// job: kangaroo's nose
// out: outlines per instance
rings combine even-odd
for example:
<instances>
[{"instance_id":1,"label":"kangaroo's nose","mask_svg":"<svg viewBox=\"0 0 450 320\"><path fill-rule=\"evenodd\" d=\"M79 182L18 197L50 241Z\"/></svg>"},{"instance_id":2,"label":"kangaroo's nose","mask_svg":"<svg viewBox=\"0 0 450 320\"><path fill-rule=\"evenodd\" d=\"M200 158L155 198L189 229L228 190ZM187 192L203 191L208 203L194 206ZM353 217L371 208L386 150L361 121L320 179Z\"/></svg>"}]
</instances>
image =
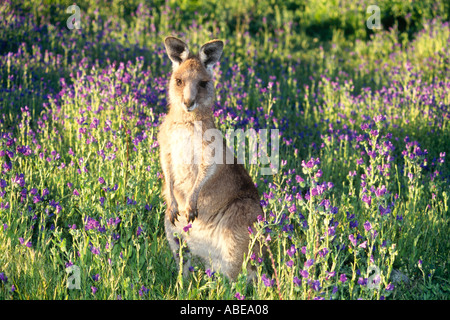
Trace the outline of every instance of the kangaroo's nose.
<instances>
[{"instance_id":1,"label":"kangaroo's nose","mask_svg":"<svg viewBox=\"0 0 450 320\"><path fill-rule=\"evenodd\" d=\"M188 100L184 100L184 103L187 109L190 109L194 104L195 102L192 98L192 100L190 99L186 99Z\"/></svg>"}]
</instances>

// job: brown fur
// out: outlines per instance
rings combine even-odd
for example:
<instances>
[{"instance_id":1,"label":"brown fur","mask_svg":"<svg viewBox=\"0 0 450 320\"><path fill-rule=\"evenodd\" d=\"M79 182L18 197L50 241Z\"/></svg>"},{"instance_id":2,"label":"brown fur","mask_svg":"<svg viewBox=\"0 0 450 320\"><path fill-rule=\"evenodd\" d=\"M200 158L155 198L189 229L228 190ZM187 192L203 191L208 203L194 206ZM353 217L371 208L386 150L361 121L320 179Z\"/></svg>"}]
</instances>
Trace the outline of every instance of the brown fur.
<instances>
[{"instance_id":1,"label":"brown fur","mask_svg":"<svg viewBox=\"0 0 450 320\"><path fill-rule=\"evenodd\" d=\"M202 134L208 129L215 128L214 119L211 111L214 100L214 86L212 80L212 67L219 59L222 52L223 42L216 40L210 41L201 47L199 55L191 54L186 44L178 39L169 36L165 41L167 52L173 63L173 70L169 85L169 111L160 127L158 136L161 164L165 178L164 195L167 205L165 220L166 234L171 248L176 258L179 248L173 234L177 232L186 240L191 254L200 258L207 268L223 273L231 279L235 279L241 270L244 254L248 254L249 242L248 227L253 225L259 215L263 215L258 193L251 178L243 166L234 159L234 164L221 164L210 161L212 155L208 142L202 139L201 150L193 150L201 155L200 161L196 165L187 147L193 144L195 123L201 123ZM192 227L187 234L181 230L192 221ZM223 156L232 152L224 143ZM186 276L190 261L183 267Z\"/></svg>"}]
</instances>

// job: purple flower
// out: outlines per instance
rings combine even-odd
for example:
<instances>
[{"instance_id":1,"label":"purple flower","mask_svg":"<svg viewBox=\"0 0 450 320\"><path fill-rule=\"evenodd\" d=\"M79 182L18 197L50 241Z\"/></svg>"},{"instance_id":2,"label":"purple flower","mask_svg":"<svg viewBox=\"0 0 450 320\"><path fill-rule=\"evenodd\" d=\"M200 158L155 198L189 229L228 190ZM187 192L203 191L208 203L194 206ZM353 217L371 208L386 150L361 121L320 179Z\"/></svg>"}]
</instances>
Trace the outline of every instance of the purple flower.
<instances>
[{"instance_id":1,"label":"purple flower","mask_svg":"<svg viewBox=\"0 0 450 320\"><path fill-rule=\"evenodd\" d=\"M367 284L367 278L365 278L359 277L358 282L357 280L357 284L364 286Z\"/></svg>"},{"instance_id":2,"label":"purple flower","mask_svg":"<svg viewBox=\"0 0 450 320\"><path fill-rule=\"evenodd\" d=\"M314 263L314 259L310 259L308 260L304 263L304 267L307 269L313 265Z\"/></svg>"},{"instance_id":3,"label":"purple flower","mask_svg":"<svg viewBox=\"0 0 450 320\"><path fill-rule=\"evenodd\" d=\"M192 228L192 224L190 222L189 224L184 227L183 228L184 233L185 232L190 232L188 231Z\"/></svg>"},{"instance_id":4,"label":"purple flower","mask_svg":"<svg viewBox=\"0 0 450 320\"><path fill-rule=\"evenodd\" d=\"M205 272L208 277L212 278L215 272L214 273L211 269L207 269Z\"/></svg>"},{"instance_id":5,"label":"purple flower","mask_svg":"<svg viewBox=\"0 0 450 320\"><path fill-rule=\"evenodd\" d=\"M304 180L300 175L296 175L296 178L295 176L297 183L301 184L299 183L304 182Z\"/></svg>"},{"instance_id":6,"label":"purple flower","mask_svg":"<svg viewBox=\"0 0 450 320\"><path fill-rule=\"evenodd\" d=\"M386 116L382 115L377 115L379 116L374 116L373 118L374 122L378 123L379 122L386 120Z\"/></svg>"},{"instance_id":7,"label":"purple flower","mask_svg":"<svg viewBox=\"0 0 450 320\"><path fill-rule=\"evenodd\" d=\"M43 188L42 194L42 198L43 198L50 193L49 192L49 191L46 187L44 190Z\"/></svg>"},{"instance_id":8,"label":"purple flower","mask_svg":"<svg viewBox=\"0 0 450 320\"><path fill-rule=\"evenodd\" d=\"M9 202L3 203L2 201L0 204L0 209L8 209L10 207Z\"/></svg>"},{"instance_id":9,"label":"purple flower","mask_svg":"<svg viewBox=\"0 0 450 320\"><path fill-rule=\"evenodd\" d=\"M1 272L0 275L0 280L5 283L9 280L8 279L4 272Z\"/></svg>"},{"instance_id":10,"label":"purple flower","mask_svg":"<svg viewBox=\"0 0 450 320\"><path fill-rule=\"evenodd\" d=\"M323 258L324 256L325 258L326 254L330 251L326 248L323 248L323 249L319 251L319 256Z\"/></svg>"},{"instance_id":11,"label":"purple flower","mask_svg":"<svg viewBox=\"0 0 450 320\"><path fill-rule=\"evenodd\" d=\"M98 289L94 286L91 286L92 294L94 294L95 295Z\"/></svg>"},{"instance_id":12,"label":"purple flower","mask_svg":"<svg viewBox=\"0 0 450 320\"><path fill-rule=\"evenodd\" d=\"M244 300L245 298L245 296L240 294L241 293L237 292L234 297L239 300Z\"/></svg>"},{"instance_id":13,"label":"purple flower","mask_svg":"<svg viewBox=\"0 0 450 320\"><path fill-rule=\"evenodd\" d=\"M375 194L378 197L380 197L384 195L384 193L385 195L387 191L385 186L384 185L381 187L376 189Z\"/></svg>"},{"instance_id":14,"label":"purple flower","mask_svg":"<svg viewBox=\"0 0 450 320\"><path fill-rule=\"evenodd\" d=\"M379 207L379 209L381 216L385 215L391 212L390 208L388 207L384 208L381 204Z\"/></svg>"},{"instance_id":15,"label":"purple flower","mask_svg":"<svg viewBox=\"0 0 450 320\"><path fill-rule=\"evenodd\" d=\"M301 284L301 279L299 279L296 275L293 279L293 283L297 286L300 286Z\"/></svg>"},{"instance_id":16,"label":"purple flower","mask_svg":"<svg viewBox=\"0 0 450 320\"><path fill-rule=\"evenodd\" d=\"M336 272L334 271L330 272L327 272L326 280L328 280L333 277L335 276Z\"/></svg>"},{"instance_id":17,"label":"purple flower","mask_svg":"<svg viewBox=\"0 0 450 320\"><path fill-rule=\"evenodd\" d=\"M148 287L147 289L143 284L141 288L139 291L139 295L142 296L143 294L147 294L149 291Z\"/></svg>"},{"instance_id":18,"label":"purple flower","mask_svg":"<svg viewBox=\"0 0 450 320\"><path fill-rule=\"evenodd\" d=\"M105 182L104 178L103 177L99 177L98 180L98 181L100 184L104 184Z\"/></svg>"},{"instance_id":19,"label":"purple flower","mask_svg":"<svg viewBox=\"0 0 450 320\"><path fill-rule=\"evenodd\" d=\"M365 230L368 232L369 231L372 229L371 223L368 221L366 221L363 225Z\"/></svg>"},{"instance_id":20,"label":"purple flower","mask_svg":"<svg viewBox=\"0 0 450 320\"><path fill-rule=\"evenodd\" d=\"M349 239L353 245L354 246L356 246L357 242L357 241L352 233L351 235L350 233L349 238Z\"/></svg>"},{"instance_id":21,"label":"purple flower","mask_svg":"<svg viewBox=\"0 0 450 320\"><path fill-rule=\"evenodd\" d=\"M263 274L261 277L261 279L266 287L271 287L273 285L274 281L274 280L271 279L266 276L266 274Z\"/></svg>"},{"instance_id":22,"label":"purple flower","mask_svg":"<svg viewBox=\"0 0 450 320\"><path fill-rule=\"evenodd\" d=\"M314 167L314 165L316 165L320 164L320 161L318 157L317 159L311 158L306 164L304 160L303 159L301 165L306 168L310 168L310 169Z\"/></svg>"},{"instance_id":23,"label":"purple flower","mask_svg":"<svg viewBox=\"0 0 450 320\"><path fill-rule=\"evenodd\" d=\"M90 248L90 249L93 254L97 255L101 254L100 253L99 249L93 246Z\"/></svg>"},{"instance_id":24,"label":"purple flower","mask_svg":"<svg viewBox=\"0 0 450 320\"><path fill-rule=\"evenodd\" d=\"M291 245L291 248L287 250L287 254L291 257L296 253L297 249L296 250L295 245Z\"/></svg>"},{"instance_id":25,"label":"purple flower","mask_svg":"<svg viewBox=\"0 0 450 320\"><path fill-rule=\"evenodd\" d=\"M366 204L370 206L371 204L371 196L369 196L365 194L362 196L362 201L366 203Z\"/></svg>"},{"instance_id":26,"label":"purple flower","mask_svg":"<svg viewBox=\"0 0 450 320\"><path fill-rule=\"evenodd\" d=\"M318 292L321 289L320 282L319 280L316 280L311 283L311 288L316 291Z\"/></svg>"},{"instance_id":27,"label":"purple flower","mask_svg":"<svg viewBox=\"0 0 450 320\"><path fill-rule=\"evenodd\" d=\"M94 219L90 217L87 217L87 219L85 227L85 231L92 229L96 229L100 227L100 223Z\"/></svg>"},{"instance_id":28,"label":"purple flower","mask_svg":"<svg viewBox=\"0 0 450 320\"><path fill-rule=\"evenodd\" d=\"M73 195L78 196L80 195L78 191L75 189L74 188Z\"/></svg>"},{"instance_id":29,"label":"purple flower","mask_svg":"<svg viewBox=\"0 0 450 320\"><path fill-rule=\"evenodd\" d=\"M309 274L307 270L302 270L301 269L300 274L303 278L308 278L309 276Z\"/></svg>"},{"instance_id":30,"label":"purple flower","mask_svg":"<svg viewBox=\"0 0 450 320\"><path fill-rule=\"evenodd\" d=\"M341 274L339 280L343 283L345 283L347 280L347 278L345 274Z\"/></svg>"}]
</instances>

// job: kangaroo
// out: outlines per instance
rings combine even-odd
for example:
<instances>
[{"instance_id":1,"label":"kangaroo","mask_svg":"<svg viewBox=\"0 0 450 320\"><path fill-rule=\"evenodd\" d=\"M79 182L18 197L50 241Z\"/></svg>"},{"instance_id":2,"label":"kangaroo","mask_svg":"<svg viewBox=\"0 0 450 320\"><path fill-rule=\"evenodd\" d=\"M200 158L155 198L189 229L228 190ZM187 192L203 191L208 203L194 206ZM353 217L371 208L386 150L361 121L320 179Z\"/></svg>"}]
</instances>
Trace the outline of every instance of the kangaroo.
<instances>
[{"instance_id":1,"label":"kangaroo","mask_svg":"<svg viewBox=\"0 0 450 320\"><path fill-rule=\"evenodd\" d=\"M263 215L258 192L250 176L242 164L238 164L231 150L227 147L222 135L214 137L215 145L222 144L222 160L231 156L232 161L217 161L217 151L210 146L214 144L203 136L211 129L216 130L212 109L215 98L215 92L213 80L213 67L219 60L223 51L223 41L213 39L202 46L196 56L190 52L186 43L174 37L167 37L164 42L167 54L172 63L172 74L170 79L168 93L169 101L168 112L160 126L157 139L160 147L160 160L164 178L163 195L167 205L165 216L165 231L171 249L178 263L179 245L175 233L181 235L186 242L191 256L199 259L205 267L223 274L232 280L236 279L242 268L244 254L248 253L250 236L249 229L257 219L258 215ZM183 267L183 275L187 276L192 262L190 257ZM251 267L247 269L250 280L255 276L255 269ZM189 233L182 231L191 222ZM198 132L203 137L196 141ZM257 253L260 247L256 246L253 252Z\"/></svg>"}]
</instances>

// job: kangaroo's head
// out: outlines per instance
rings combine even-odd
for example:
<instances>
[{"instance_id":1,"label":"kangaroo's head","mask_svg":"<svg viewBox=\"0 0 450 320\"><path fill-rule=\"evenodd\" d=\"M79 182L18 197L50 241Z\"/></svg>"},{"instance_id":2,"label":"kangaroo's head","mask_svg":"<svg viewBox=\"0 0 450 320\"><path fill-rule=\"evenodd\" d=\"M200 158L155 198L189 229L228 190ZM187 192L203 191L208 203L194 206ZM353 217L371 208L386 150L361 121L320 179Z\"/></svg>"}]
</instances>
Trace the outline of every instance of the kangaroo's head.
<instances>
[{"instance_id":1,"label":"kangaroo's head","mask_svg":"<svg viewBox=\"0 0 450 320\"><path fill-rule=\"evenodd\" d=\"M214 85L212 79L213 72L212 69L215 63L220 59L223 49L223 42L219 40L213 40L208 42L201 47L197 56L190 52L186 43L181 40L174 37L168 37L164 40L167 53L173 65L173 68L169 86L169 99L172 107L179 108L188 113L195 112L201 112L211 107L214 100Z\"/></svg>"}]
</instances>

